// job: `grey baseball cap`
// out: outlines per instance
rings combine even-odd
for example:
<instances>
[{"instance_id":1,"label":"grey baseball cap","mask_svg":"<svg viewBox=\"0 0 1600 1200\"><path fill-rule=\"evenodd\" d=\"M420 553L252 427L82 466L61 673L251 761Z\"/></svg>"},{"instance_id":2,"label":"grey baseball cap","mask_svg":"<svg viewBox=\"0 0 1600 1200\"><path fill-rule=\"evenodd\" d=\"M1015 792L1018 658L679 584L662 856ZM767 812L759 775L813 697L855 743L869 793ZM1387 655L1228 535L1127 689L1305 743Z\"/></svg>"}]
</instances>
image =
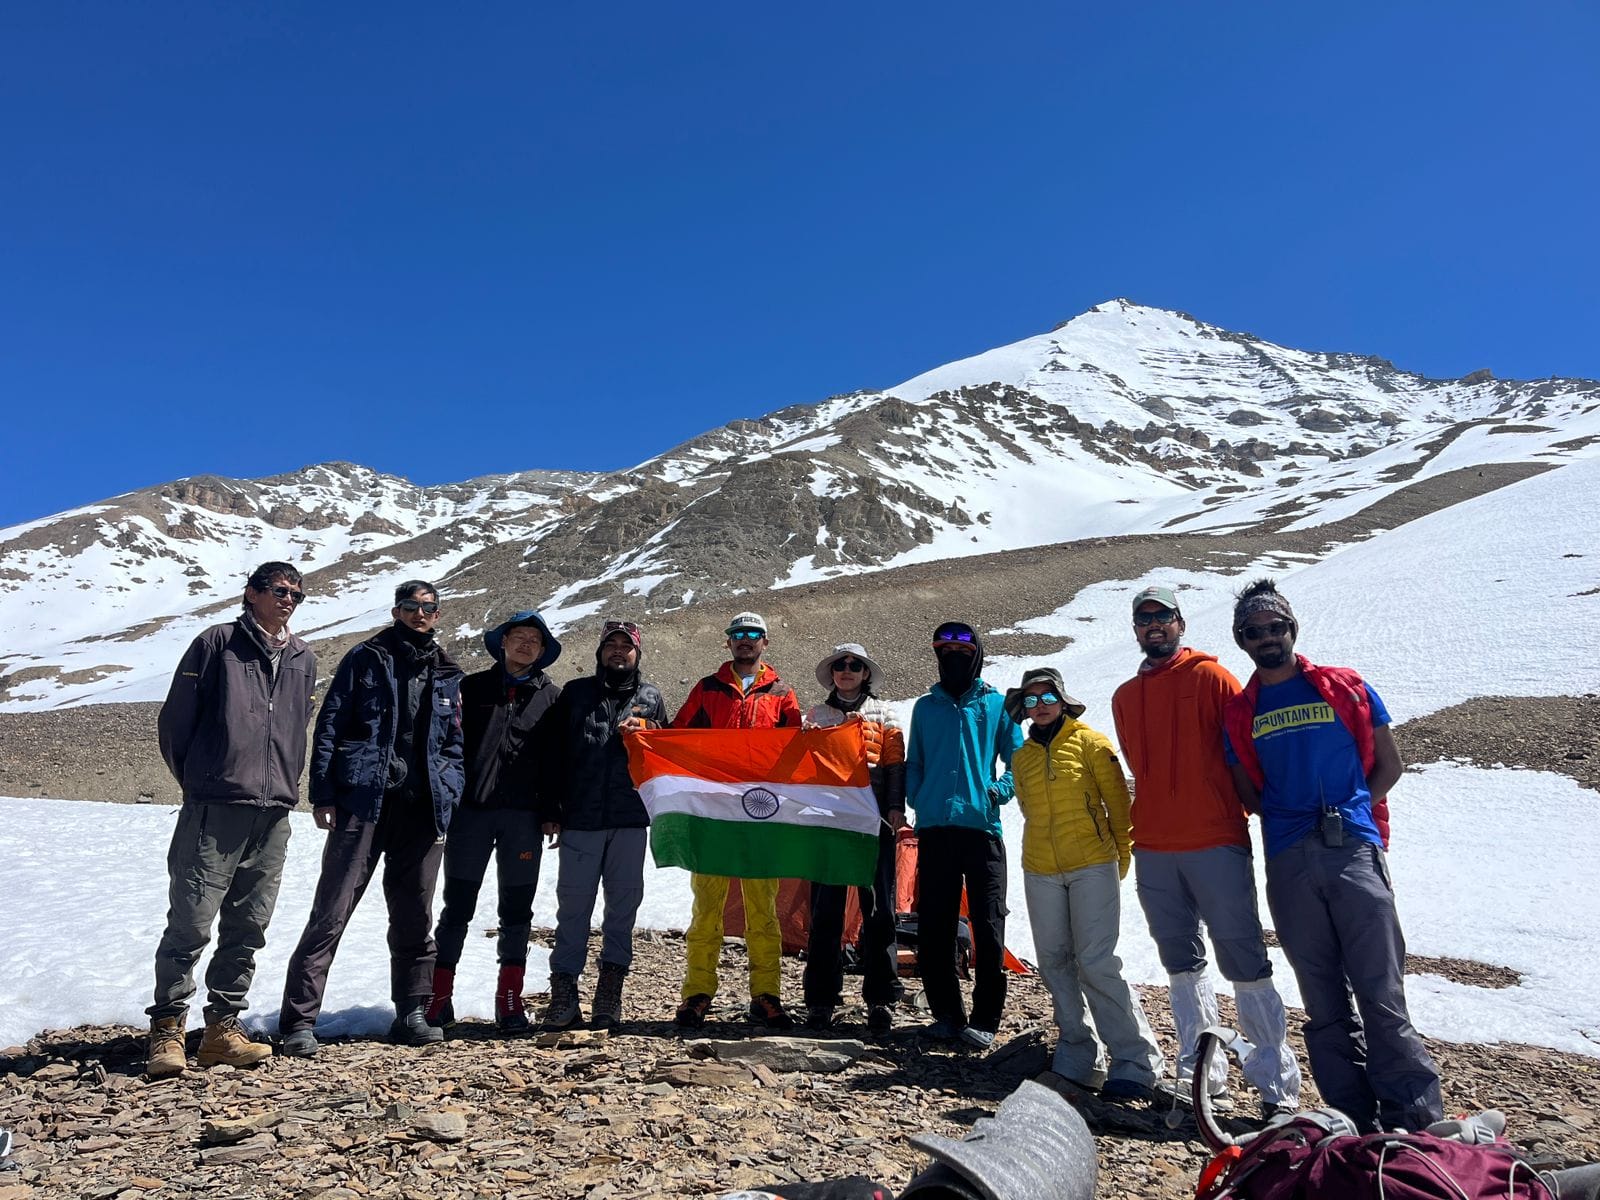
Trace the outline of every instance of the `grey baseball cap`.
<instances>
[{"instance_id":1,"label":"grey baseball cap","mask_svg":"<svg viewBox=\"0 0 1600 1200\"><path fill-rule=\"evenodd\" d=\"M1174 590L1163 586L1150 586L1137 593L1133 598L1132 609L1136 612L1144 603L1154 601L1175 611L1181 611Z\"/></svg>"}]
</instances>

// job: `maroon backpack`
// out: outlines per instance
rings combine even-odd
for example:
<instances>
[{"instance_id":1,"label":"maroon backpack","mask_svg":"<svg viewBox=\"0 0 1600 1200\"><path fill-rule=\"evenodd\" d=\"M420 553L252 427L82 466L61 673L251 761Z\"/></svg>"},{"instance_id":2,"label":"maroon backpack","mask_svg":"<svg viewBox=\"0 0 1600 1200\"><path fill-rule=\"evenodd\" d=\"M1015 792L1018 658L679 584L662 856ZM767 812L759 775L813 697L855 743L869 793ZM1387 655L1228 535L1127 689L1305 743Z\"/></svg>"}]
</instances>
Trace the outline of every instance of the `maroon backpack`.
<instances>
[{"instance_id":1,"label":"maroon backpack","mask_svg":"<svg viewBox=\"0 0 1600 1200\"><path fill-rule=\"evenodd\" d=\"M1327 1121L1318 1114L1303 1114L1217 1155L1202 1175L1197 1195L1203 1200L1399 1200L1552 1200L1555 1195L1511 1146L1503 1141L1469 1144L1424 1133L1378 1133L1363 1135L1330 1132Z\"/></svg>"}]
</instances>

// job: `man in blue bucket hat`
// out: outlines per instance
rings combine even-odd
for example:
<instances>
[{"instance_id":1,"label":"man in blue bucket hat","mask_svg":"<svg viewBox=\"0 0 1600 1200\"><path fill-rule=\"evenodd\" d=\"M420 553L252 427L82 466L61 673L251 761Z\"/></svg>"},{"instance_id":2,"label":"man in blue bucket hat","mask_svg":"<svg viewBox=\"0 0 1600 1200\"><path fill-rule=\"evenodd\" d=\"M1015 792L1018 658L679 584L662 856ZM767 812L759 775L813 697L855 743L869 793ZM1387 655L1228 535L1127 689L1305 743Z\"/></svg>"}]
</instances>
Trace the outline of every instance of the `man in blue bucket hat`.
<instances>
[{"instance_id":1,"label":"man in blue bucket hat","mask_svg":"<svg viewBox=\"0 0 1600 1200\"><path fill-rule=\"evenodd\" d=\"M521 997L541 855L537 774L543 730L535 730L561 691L544 671L560 657L561 645L538 612L523 609L484 634L483 642L496 665L466 677L461 687L466 783L445 844L443 907L434 935L438 948L428 1022L441 1028L453 1021L454 976L491 856L496 862L498 889L498 979L495 994L495 1022L503 1032L525 1032L530 1025Z\"/></svg>"}]
</instances>

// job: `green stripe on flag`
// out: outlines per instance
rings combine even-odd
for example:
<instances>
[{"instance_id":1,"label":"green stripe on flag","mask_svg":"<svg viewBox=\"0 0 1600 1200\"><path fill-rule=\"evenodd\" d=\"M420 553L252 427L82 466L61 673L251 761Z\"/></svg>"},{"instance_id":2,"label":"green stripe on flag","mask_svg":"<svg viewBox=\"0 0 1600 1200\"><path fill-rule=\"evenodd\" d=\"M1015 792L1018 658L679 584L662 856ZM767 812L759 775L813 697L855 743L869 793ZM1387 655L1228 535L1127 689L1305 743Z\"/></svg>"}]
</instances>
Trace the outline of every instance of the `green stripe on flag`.
<instances>
[{"instance_id":1,"label":"green stripe on flag","mask_svg":"<svg viewBox=\"0 0 1600 1200\"><path fill-rule=\"evenodd\" d=\"M665 813L654 818L650 847L657 867L678 866L699 873L745 878L798 878L826 884L872 886L879 844L878 837L831 827L721 820L680 813Z\"/></svg>"}]
</instances>

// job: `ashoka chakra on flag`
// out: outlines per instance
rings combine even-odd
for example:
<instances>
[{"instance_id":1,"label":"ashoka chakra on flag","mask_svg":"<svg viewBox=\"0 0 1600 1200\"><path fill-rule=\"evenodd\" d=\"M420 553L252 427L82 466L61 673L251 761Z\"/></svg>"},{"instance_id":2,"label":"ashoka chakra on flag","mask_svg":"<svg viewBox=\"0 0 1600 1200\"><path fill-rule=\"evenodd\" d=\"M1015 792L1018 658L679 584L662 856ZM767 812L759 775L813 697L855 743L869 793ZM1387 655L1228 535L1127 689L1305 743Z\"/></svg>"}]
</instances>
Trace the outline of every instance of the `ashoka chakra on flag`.
<instances>
[{"instance_id":1,"label":"ashoka chakra on flag","mask_svg":"<svg viewBox=\"0 0 1600 1200\"><path fill-rule=\"evenodd\" d=\"M859 721L823 729L645 730L626 735L631 775L652 818L651 845L655 864L741 878L800 878L822 883L869 886L878 851L879 810L870 783Z\"/></svg>"}]
</instances>

